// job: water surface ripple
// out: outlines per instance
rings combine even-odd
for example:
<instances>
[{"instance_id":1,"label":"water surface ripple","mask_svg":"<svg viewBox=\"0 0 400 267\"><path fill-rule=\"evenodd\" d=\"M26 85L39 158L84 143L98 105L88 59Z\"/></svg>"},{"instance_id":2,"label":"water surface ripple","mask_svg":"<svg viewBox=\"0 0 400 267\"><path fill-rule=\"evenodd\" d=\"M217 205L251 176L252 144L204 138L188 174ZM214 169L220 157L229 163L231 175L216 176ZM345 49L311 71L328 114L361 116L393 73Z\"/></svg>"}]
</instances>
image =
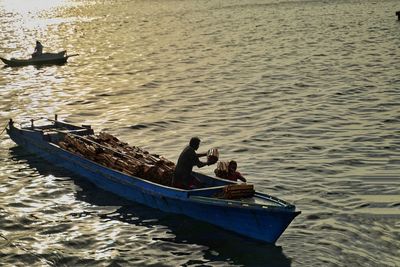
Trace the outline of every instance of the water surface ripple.
<instances>
[{"instance_id":1,"label":"water surface ripple","mask_svg":"<svg viewBox=\"0 0 400 267\"><path fill-rule=\"evenodd\" d=\"M203 139L201 149L219 147L222 160L235 159L239 164L239 170L260 190L294 203L302 211L275 245L262 244L185 217L167 214L124 200L98 189L68 171L51 166L13 144L5 134L0 136L0 261L2 266L340 266L400 266L400 159L400 89L399 68L400 24L394 14L400 7L397 1L350 0L342 1L267 0L199 1L192 0L174 1L113 0L109 1L62 0L43 2L4 0L0 2L0 53L2 57L26 57L31 53L36 39L42 40L46 51L67 51L80 54L63 66L0 68L0 118L1 130L10 117L20 121L26 117L52 117L56 113L65 121L92 125L96 131L105 130L125 141L176 161L180 151L194 133ZM212 175L214 167L205 167L202 172Z\"/></svg>"}]
</instances>

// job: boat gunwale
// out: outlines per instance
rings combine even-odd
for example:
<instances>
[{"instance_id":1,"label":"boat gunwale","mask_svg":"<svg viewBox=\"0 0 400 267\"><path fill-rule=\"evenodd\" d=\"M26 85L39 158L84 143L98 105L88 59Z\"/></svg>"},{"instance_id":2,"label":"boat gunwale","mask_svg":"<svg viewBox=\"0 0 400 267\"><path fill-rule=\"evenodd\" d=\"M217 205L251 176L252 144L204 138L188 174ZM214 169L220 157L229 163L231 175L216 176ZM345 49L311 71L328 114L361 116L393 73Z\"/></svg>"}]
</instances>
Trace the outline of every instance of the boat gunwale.
<instances>
[{"instance_id":1,"label":"boat gunwale","mask_svg":"<svg viewBox=\"0 0 400 267\"><path fill-rule=\"evenodd\" d=\"M211 204L219 206L235 207L254 210L262 210L267 209L270 211L277 211L282 212L282 211L290 213L297 213L296 208L293 204L283 205L282 203L274 202L280 206L273 205L245 202L240 200L230 199L224 199L209 197L190 195L190 191L188 198L195 201L200 203ZM257 197L257 194L254 195Z\"/></svg>"}]
</instances>

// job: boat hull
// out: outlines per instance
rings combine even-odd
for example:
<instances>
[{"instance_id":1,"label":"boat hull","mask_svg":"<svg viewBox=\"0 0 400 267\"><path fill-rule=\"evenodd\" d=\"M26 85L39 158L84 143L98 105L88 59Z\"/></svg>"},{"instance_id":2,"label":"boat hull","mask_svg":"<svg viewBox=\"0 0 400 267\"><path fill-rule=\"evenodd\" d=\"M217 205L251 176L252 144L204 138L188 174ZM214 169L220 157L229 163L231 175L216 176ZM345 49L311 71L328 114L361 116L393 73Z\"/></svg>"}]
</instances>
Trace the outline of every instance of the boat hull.
<instances>
[{"instance_id":1,"label":"boat hull","mask_svg":"<svg viewBox=\"0 0 400 267\"><path fill-rule=\"evenodd\" d=\"M1 58L0 56L0 60L2 60L4 64L10 67L16 67L32 65L40 66L43 65L58 65L66 63L69 57L65 55L66 51L61 51L63 52L51 54L53 53L47 53L42 56L35 57L28 59L9 59Z\"/></svg>"},{"instance_id":2,"label":"boat hull","mask_svg":"<svg viewBox=\"0 0 400 267\"><path fill-rule=\"evenodd\" d=\"M38 155L47 161L71 171L87 179L98 187L132 201L167 212L181 214L210 223L251 238L270 243L275 243L291 222L300 212L294 208L280 209L268 208L260 206L248 207L234 201L228 201L203 197L194 190L182 190L157 184L113 170L62 149L47 140L43 140L43 136L40 132L18 129L10 126L7 131L12 140L29 151ZM216 180L216 186L227 184L221 180Z\"/></svg>"}]
</instances>

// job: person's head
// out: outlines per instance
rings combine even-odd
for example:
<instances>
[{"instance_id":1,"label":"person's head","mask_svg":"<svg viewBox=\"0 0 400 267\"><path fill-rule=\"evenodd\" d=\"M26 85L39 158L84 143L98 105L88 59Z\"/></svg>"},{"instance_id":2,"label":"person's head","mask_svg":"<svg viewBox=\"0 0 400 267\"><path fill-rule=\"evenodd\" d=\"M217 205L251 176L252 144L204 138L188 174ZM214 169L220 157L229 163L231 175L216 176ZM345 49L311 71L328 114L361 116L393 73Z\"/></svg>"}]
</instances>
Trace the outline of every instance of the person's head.
<instances>
[{"instance_id":1,"label":"person's head","mask_svg":"<svg viewBox=\"0 0 400 267\"><path fill-rule=\"evenodd\" d=\"M190 140L189 144L191 148L192 147L195 150L197 150L199 147L201 140L197 137L192 137Z\"/></svg>"},{"instance_id":2,"label":"person's head","mask_svg":"<svg viewBox=\"0 0 400 267\"><path fill-rule=\"evenodd\" d=\"M228 165L228 170L232 171L236 171L237 167L237 162L233 160L231 160Z\"/></svg>"},{"instance_id":3,"label":"person's head","mask_svg":"<svg viewBox=\"0 0 400 267\"><path fill-rule=\"evenodd\" d=\"M37 40L36 39L36 44L40 44L41 43Z\"/></svg>"}]
</instances>

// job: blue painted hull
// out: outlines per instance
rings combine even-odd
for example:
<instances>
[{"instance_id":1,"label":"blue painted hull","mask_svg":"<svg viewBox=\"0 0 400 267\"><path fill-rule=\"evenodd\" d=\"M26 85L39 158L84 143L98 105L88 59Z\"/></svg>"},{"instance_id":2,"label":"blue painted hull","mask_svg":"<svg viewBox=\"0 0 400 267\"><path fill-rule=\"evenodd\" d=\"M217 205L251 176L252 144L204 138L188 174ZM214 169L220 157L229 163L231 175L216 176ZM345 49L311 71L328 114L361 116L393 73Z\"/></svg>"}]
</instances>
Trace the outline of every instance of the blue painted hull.
<instances>
[{"instance_id":1,"label":"blue painted hull","mask_svg":"<svg viewBox=\"0 0 400 267\"><path fill-rule=\"evenodd\" d=\"M211 197L212 192L231 182L207 176L196 174L200 178L207 179L211 187L197 190L182 190L157 184L113 170L62 149L45 138L42 132L27 128L19 129L10 124L6 132L15 143L40 156L50 163L60 166L84 177L100 188L118 195L132 201L137 202L167 212L181 214L216 225L228 230L259 240L274 244L291 222L300 212L295 210L294 206L265 194L257 193L254 198L275 203L273 205L245 203L241 201L229 200L223 200Z\"/></svg>"}]
</instances>

